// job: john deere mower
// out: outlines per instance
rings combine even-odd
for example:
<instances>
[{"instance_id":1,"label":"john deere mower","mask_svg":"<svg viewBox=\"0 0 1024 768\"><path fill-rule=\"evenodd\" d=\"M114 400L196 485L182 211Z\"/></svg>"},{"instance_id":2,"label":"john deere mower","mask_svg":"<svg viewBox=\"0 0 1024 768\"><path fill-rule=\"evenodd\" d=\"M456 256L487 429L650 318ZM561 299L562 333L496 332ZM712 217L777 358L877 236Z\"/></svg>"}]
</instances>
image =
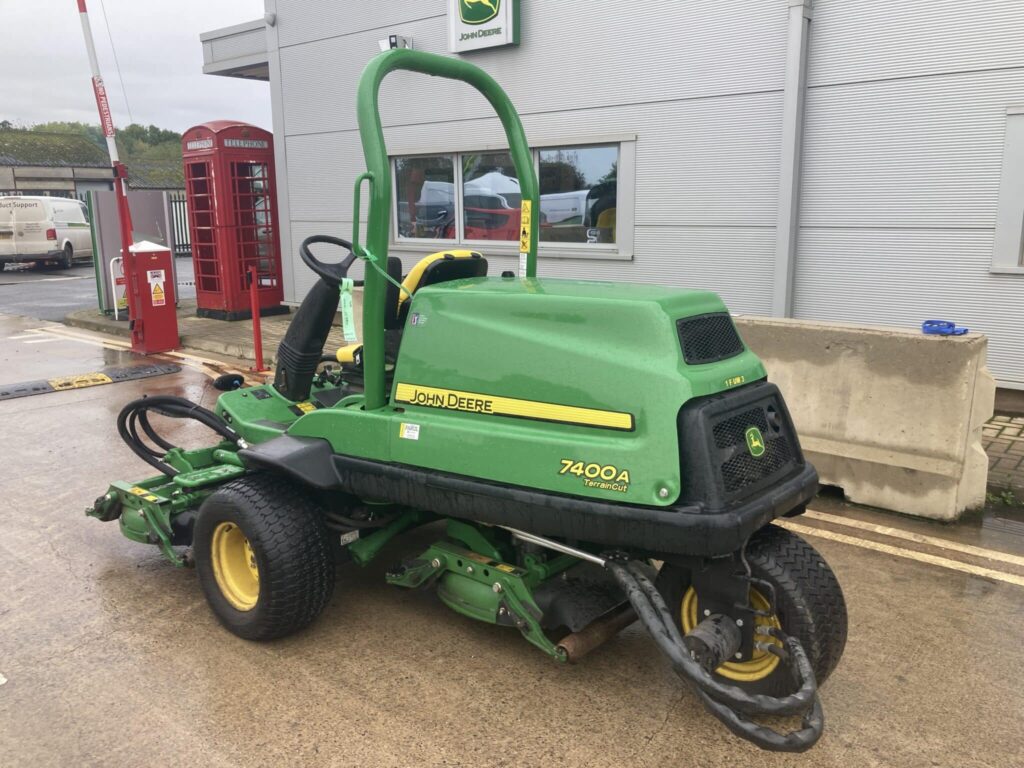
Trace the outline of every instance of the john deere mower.
<instances>
[{"instance_id":1,"label":"john deere mower","mask_svg":"<svg viewBox=\"0 0 1024 768\"><path fill-rule=\"evenodd\" d=\"M366 566L396 537L429 523L437 542L388 568L385 580L399 588L435 590L441 601L462 616L514 629L556 662L574 662L638 619L706 709L735 734L769 750L805 751L819 739L824 721L817 688L836 667L845 645L847 621L843 596L834 574L816 550L773 520L800 514L817 491L817 473L804 457L785 403L757 357L745 347L722 300L715 293L645 285L536 277L540 191L522 125L506 94L488 74L464 61L399 48L372 59L358 84L358 118L367 169L355 182L352 241L321 235L302 243L301 258L318 276L280 344L273 384L246 387L225 380L214 411L177 397L153 395L127 404L118 418L119 435L160 474L139 482L115 482L87 514L118 523L125 537L158 546L173 565L194 565L211 608L227 630L249 640L269 640L296 632L314 621L333 596L336 565ZM504 127L522 191L520 272L489 276L486 257L452 249L425 258L403 277L401 261L388 255L392 181L378 109L378 86L395 69L465 81L488 99ZM338 309L352 306L348 267L358 259L365 261L362 343L325 353L324 344ZM150 415L198 420L216 435L209 447L184 450L159 435ZM369 195L366 242L359 241L360 195L365 185ZM323 262L327 245L342 249L342 261Z\"/></svg>"}]
</instances>

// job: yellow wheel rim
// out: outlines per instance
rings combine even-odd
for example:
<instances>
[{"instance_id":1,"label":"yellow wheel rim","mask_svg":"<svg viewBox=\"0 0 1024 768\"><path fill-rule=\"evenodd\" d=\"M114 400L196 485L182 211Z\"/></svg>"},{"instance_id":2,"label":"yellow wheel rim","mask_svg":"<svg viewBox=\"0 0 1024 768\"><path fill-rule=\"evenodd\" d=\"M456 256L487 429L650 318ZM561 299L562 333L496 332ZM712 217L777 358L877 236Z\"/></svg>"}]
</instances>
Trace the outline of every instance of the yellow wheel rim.
<instances>
[{"instance_id":1,"label":"yellow wheel rim","mask_svg":"<svg viewBox=\"0 0 1024 768\"><path fill-rule=\"evenodd\" d=\"M767 677L775 670L779 663L779 657L768 652L755 648L750 660L739 662L725 662L715 671L721 676L737 682L754 682ZM681 624L684 635L698 625L698 600L696 591L691 586L683 597L681 613ZM756 590L751 588L749 599L752 608L759 611L766 611L770 608L767 599ZM768 617L757 617L758 625L767 625L780 630L782 625L775 614ZM781 646L780 642L774 637L758 634L754 635L755 642L772 643Z\"/></svg>"},{"instance_id":2,"label":"yellow wheel rim","mask_svg":"<svg viewBox=\"0 0 1024 768\"><path fill-rule=\"evenodd\" d=\"M259 596L259 573L253 548L240 527L230 522L223 522L215 528L211 543L211 557L215 579L222 594L233 607L240 611L250 611L256 606Z\"/></svg>"}]
</instances>

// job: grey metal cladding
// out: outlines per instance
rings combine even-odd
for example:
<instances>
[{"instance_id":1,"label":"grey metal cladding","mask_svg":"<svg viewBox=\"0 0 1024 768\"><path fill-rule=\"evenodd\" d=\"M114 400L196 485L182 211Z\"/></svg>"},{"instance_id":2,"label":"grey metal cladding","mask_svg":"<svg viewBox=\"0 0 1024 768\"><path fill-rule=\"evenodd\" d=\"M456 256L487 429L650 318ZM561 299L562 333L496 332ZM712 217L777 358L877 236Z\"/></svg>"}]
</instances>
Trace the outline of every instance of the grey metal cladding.
<instances>
[{"instance_id":1,"label":"grey metal cladding","mask_svg":"<svg viewBox=\"0 0 1024 768\"><path fill-rule=\"evenodd\" d=\"M645 2L625 26L620 13L605 13L603 4L573 0L555 3L523 2L523 44L517 49L497 49L472 53L471 61L496 74L522 114L691 98L699 98L782 89L786 36L786 3L780 0L701 4L700 11L681 15L679 3L668 0ZM327 38L329 31L345 29L324 17L301 46L282 47L281 54L289 134L355 128L355 91L359 73L377 49L377 40L389 31L413 37L416 49L442 53L447 49L445 16L426 17L422 11L409 14L407 22L396 21L391 3L375 3L360 16L359 27L374 25L372 29ZM489 106L466 85L397 72L385 81L381 103L384 125L488 116ZM279 3L280 33L283 46L288 24L310 24L323 3L290 1ZM557 66L553 66L551 51L558 51Z\"/></svg>"},{"instance_id":2,"label":"grey metal cladding","mask_svg":"<svg viewBox=\"0 0 1024 768\"><path fill-rule=\"evenodd\" d=\"M811 87L828 84L933 75L937 73L1024 66L1024 48L1022 44L1022 4L1017 0L905 0L886 2L877 0L815 0L809 55L809 83Z\"/></svg>"}]
</instances>

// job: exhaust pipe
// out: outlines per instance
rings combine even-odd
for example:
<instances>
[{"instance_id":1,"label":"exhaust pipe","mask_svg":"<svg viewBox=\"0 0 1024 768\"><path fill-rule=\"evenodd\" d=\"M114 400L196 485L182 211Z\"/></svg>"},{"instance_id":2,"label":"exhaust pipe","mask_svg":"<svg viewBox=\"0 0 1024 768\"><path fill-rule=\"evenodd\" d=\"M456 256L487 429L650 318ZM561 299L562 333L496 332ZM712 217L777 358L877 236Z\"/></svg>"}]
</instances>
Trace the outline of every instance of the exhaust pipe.
<instances>
[{"instance_id":1,"label":"exhaust pipe","mask_svg":"<svg viewBox=\"0 0 1024 768\"><path fill-rule=\"evenodd\" d=\"M572 664L602 645L619 633L623 629L633 623L638 618L630 603L624 603L592 622L578 632L570 634L560 641L557 648L564 653L566 660Z\"/></svg>"}]
</instances>

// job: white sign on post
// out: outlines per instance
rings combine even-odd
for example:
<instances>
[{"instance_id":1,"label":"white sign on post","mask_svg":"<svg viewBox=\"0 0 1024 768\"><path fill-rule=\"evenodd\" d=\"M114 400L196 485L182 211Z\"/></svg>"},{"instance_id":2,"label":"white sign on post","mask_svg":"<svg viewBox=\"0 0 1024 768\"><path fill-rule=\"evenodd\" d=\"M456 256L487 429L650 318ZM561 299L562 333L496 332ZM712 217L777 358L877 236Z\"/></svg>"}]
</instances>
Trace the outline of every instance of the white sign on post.
<instances>
[{"instance_id":1,"label":"white sign on post","mask_svg":"<svg viewBox=\"0 0 1024 768\"><path fill-rule=\"evenodd\" d=\"M448 0L448 24L449 52L458 53L499 46L519 44L519 0Z\"/></svg>"}]
</instances>

